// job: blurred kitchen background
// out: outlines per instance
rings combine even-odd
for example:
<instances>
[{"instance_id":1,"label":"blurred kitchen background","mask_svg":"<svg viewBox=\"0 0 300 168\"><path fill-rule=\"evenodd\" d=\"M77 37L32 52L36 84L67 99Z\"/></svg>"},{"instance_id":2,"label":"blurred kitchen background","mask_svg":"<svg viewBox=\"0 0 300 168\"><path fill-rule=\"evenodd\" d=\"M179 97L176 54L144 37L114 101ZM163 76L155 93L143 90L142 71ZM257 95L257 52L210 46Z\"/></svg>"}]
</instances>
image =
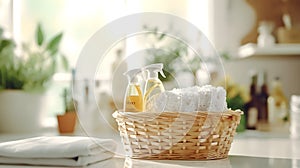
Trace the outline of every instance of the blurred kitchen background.
<instances>
[{"instance_id":1,"label":"blurred kitchen background","mask_svg":"<svg viewBox=\"0 0 300 168\"><path fill-rule=\"evenodd\" d=\"M140 12L159 12L171 14L185 19L201 30L216 49L222 62L224 74L215 74L219 67L213 64L205 64L206 69L200 68L202 63L198 60L199 65L192 72L175 70L174 75L178 82L185 81L184 86L211 84L219 85L224 84L228 92L228 105L232 108L238 108L243 110L245 114L239 130L252 129L257 129L261 131L280 131L288 134L291 119L290 110L291 95L300 95L300 80L299 76L300 68L300 0L263 0L259 1L251 0L167 0L163 1L157 0L113 0L109 1L101 0L0 0L0 27L4 30L2 36L6 38L12 38L17 46L16 53L22 55L20 47L24 41L30 43L36 40L35 34L38 23L40 23L46 35L52 35L62 31L64 36L61 41L60 50L65 55L69 64L68 71L61 68L54 74L52 83L45 93L47 102L43 107L42 125L46 127L57 127L56 115L64 113L65 109L63 94L64 88L70 88L73 92L73 97L77 102L77 111L80 119L78 126L86 130L99 131L116 127L111 115L115 110L122 108L123 91L127 85L127 81L121 74L128 69L141 66L148 62L138 56L146 53L131 54L133 58L125 59L125 55L129 55L135 49L145 44L143 37L129 38L121 41L108 50L105 57L94 76L90 76L76 72L76 65L81 51L85 44L99 29L118 18ZM264 83L268 94L262 94L261 87ZM253 87L256 82L257 91L251 94L251 85ZM85 63L84 67L89 71L89 65ZM16 106L15 102L11 101L9 105ZM0 118L4 113L8 111L0 111ZM295 97L295 101L299 103L299 98ZM258 111L253 113L253 107ZM123 31L121 26L118 31ZM151 27L147 29L156 29Z\"/></svg>"}]
</instances>

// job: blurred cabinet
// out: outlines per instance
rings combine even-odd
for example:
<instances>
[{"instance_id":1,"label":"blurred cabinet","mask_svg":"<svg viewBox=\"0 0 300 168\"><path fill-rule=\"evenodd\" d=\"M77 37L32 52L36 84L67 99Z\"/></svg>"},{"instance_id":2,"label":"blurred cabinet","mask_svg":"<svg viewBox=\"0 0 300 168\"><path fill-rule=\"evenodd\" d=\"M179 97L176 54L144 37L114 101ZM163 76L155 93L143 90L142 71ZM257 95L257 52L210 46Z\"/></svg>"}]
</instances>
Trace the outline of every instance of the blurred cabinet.
<instances>
[{"instance_id":1,"label":"blurred cabinet","mask_svg":"<svg viewBox=\"0 0 300 168\"><path fill-rule=\"evenodd\" d=\"M247 3L252 7L256 14L256 22L249 33L241 40L241 44L243 45L249 43L257 43L257 39L258 33L257 29L260 22L263 21L270 21L274 23L274 31L275 35L277 33L277 29L281 27L284 27L283 16L284 14L288 14L290 16L292 27L299 27L300 23L300 17L299 13L300 7L300 1L298 0L246 0Z\"/></svg>"}]
</instances>

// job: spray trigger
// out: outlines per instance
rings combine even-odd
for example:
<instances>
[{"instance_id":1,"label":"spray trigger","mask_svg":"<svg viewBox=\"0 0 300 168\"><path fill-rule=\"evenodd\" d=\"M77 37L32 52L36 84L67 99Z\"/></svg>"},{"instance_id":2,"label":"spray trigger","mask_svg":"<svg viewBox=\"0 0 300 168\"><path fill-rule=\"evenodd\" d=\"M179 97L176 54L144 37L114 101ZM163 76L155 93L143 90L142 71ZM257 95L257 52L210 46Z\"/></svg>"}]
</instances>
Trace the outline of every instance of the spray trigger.
<instances>
[{"instance_id":1,"label":"spray trigger","mask_svg":"<svg viewBox=\"0 0 300 168\"><path fill-rule=\"evenodd\" d=\"M165 79L166 77L164 73L162 69L160 72L160 73Z\"/></svg>"}]
</instances>

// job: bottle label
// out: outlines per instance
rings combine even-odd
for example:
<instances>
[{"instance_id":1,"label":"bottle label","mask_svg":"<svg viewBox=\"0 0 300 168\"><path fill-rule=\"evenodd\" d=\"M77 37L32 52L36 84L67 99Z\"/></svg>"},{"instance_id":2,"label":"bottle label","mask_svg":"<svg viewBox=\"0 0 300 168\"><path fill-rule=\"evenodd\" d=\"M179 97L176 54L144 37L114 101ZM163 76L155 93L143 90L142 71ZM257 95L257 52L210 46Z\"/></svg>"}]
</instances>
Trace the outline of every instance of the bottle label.
<instances>
[{"instance_id":1,"label":"bottle label","mask_svg":"<svg viewBox=\"0 0 300 168\"><path fill-rule=\"evenodd\" d=\"M127 97L126 103L126 107L125 111L130 112L139 112L143 111L143 100L141 96L131 96Z\"/></svg>"},{"instance_id":2,"label":"bottle label","mask_svg":"<svg viewBox=\"0 0 300 168\"><path fill-rule=\"evenodd\" d=\"M248 122L248 127L255 127L257 123L258 113L258 112L257 108L253 107L249 109L248 112L248 120L247 118Z\"/></svg>"}]
</instances>

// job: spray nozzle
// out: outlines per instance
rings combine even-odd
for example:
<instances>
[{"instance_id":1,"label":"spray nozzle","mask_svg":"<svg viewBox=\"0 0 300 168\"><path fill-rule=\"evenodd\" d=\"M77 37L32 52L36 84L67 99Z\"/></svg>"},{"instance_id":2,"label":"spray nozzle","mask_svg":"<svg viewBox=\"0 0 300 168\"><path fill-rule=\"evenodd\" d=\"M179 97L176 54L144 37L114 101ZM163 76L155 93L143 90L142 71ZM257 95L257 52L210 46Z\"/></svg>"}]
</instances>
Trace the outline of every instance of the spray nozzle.
<instances>
[{"instance_id":1,"label":"spray nozzle","mask_svg":"<svg viewBox=\"0 0 300 168\"><path fill-rule=\"evenodd\" d=\"M146 70L148 70L149 74L148 72L148 77L151 78L158 77L158 73L160 73L165 79L166 77L163 71L163 65L162 63L158 63L156 64L152 64L145 67L143 68Z\"/></svg>"},{"instance_id":2,"label":"spray nozzle","mask_svg":"<svg viewBox=\"0 0 300 168\"><path fill-rule=\"evenodd\" d=\"M139 79L139 74L143 71L139 68L135 69L133 69L128 71L122 74L125 75L128 77L128 81L131 82L140 82L138 81Z\"/></svg>"}]
</instances>

